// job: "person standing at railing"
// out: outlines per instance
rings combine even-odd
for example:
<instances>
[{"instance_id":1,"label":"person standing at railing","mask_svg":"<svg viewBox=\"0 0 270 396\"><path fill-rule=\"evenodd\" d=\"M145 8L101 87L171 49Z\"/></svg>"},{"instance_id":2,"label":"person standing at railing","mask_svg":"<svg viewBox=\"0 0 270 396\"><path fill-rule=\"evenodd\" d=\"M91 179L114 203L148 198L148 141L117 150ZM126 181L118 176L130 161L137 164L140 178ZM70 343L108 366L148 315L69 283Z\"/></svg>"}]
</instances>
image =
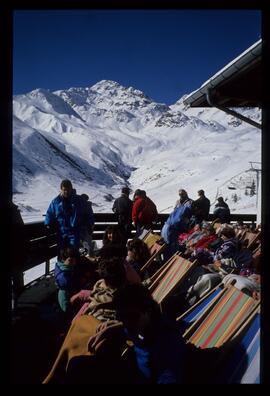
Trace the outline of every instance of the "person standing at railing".
<instances>
[{"instance_id":1,"label":"person standing at railing","mask_svg":"<svg viewBox=\"0 0 270 396\"><path fill-rule=\"evenodd\" d=\"M230 210L228 204L224 201L223 197L218 197L217 202L214 209L213 214L214 219L219 219L220 223L225 223L229 224L230 222Z\"/></svg>"},{"instance_id":2,"label":"person standing at railing","mask_svg":"<svg viewBox=\"0 0 270 396\"><path fill-rule=\"evenodd\" d=\"M45 219L45 225L48 228L56 228L58 236L58 253L62 247L71 245L76 249L78 249L80 245L80 239L82 227L85 223L86 201L74 192L71 181L66 179L61 182L60 187L61 191L59 195L52 200L47 211ZM87 223L90 227L93 223L93 215L89 212L87 215Z\"/></svg>"},{"instance_id":3,"label":"person standing at railing","mask_svg":"<svg viewBox=\"0 0 270 396\"><path fill-rule=\"evenodd\" d=\"M87 249L87 254L91 255L92 253L92 235L94 227L94 216L92 207L92 203L93 202L89 201L89 196L86 194L81 194L81 198L85 201L85 213L84 213L82 218L81 237L81 241L83 248Z\"/></svg>"},{"instance_id":4,"label":"person standing at railing","mask_svg":"<svg viewBox=\"0 0 270 396\"><path fill-rule=\"evenodd\" d=\"M136 229L136 237L140 236L144 229L148 230L153 228L153 224L157 219L158 213L157 208L153 201L147 196L145 190L136 190L135 195L135 202L133 203L132 214L132 219L134 226Z\"/></svg>"},{"instance_id":5,"label":"person standing at railing","mask_svg":"<svg viewBox=\"0 0 270 396\"><path fill-rule=\"evenodd\" d=\"M112 210L117 216L117 217L119 228L119 229L127 241L130 237L132 225L132 210L133 202L129 199L130 189L127 187L123 187L121 191L121 196L115 200L113 205Z\"/></svg>"}]
</instances>

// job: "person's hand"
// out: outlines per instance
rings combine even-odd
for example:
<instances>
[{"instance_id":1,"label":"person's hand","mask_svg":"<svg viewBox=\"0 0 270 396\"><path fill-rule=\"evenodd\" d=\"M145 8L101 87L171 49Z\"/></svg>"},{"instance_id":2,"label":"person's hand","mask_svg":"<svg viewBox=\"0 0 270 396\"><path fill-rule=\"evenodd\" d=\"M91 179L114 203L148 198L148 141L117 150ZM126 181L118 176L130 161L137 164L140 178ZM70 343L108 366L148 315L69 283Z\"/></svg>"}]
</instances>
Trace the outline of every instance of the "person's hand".
<instances>
[{"instance_id":1,"label":"person's hand","mask_svg":"<svg viewBox=\"0 0 270 396\"><path fill-rule=\"evenodd\" d=\"M260 297L260 292L254 291L252 293L252 297L256 300L260 300L261 296Z\"/></svg>"},{"instance_id":2,"label":"person's hand","mask_svg":"<svg viewBox=\"0 0 270 396\"><path fill-rule=\"evenodd\" d=\"M106 338L113 336L113 334L117 333L119 330L123 328L123 323L115 320L111 320L102 323L97 327L95 335L90 337L88 344L88 350L92 353L96 351L96 348L100 342Z\"/></svg>"},{"instance_id":3,"label":"person's hand","mask_svg":"<svg viewBox=\"0 0 270 396\"><path fill-rule=\"evenodd\" d=\"M94 263L98 263L100 261L101 257L99 256L93 256L95 257L87 255L86 257L90 262Z\"/></svg>"},{"instance_id":4,"label":"person's hand","mask_svg":"<svg viewBox=\"0 0 270 396\"><path fill-rule=\"evenodd\" d=\"M216 260L215 262L214 260L213 266L214 266L218 268L222 267L221 266L221 260Z\"/></svg>"},{"instance_id":5,"label":"person's hand","mask_svg":"<svg viewBox=\"0 0 270 396\"><path fill-rule=\"evenodd\" d=\"M70 303L72 304L78 300L84 302L85 302L89 301L91 292L90 290L84 290L84 289L70 297Z\"/></svg>"},{"instance_id":6,"label":"person's hand","mask_svg":"<svg viewBox=\"0 0 270 396\"><path fill-rule=\"evenodd\" d=\"M76 302L77 301L79 297L79 293L78 293L74 295L70 298L70 303L72 304Z\"/></svg>"}]
</instances>

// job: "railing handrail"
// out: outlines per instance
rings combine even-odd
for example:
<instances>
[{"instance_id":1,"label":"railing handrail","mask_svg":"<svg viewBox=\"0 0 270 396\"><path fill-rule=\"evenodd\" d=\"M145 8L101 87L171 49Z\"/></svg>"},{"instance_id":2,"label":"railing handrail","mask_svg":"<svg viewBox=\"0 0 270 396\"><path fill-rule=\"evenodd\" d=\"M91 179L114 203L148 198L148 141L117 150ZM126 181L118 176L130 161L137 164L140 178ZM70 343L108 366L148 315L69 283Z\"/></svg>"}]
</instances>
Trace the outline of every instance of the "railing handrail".
<instances>
[{"instance_id":1,"label":"railing handrail","mask_svg":"<svg viewBox=\"0 0 270 396\"><path fill-rule=\"evenodd\" d=\"M13 271L13 276L22 279L23 272L45 262L46 264L46 269L45 273L48 272L50 258L51 259L56 256L57 252L56 241L56 232L52 230L49 234L49 236L43 221L27 223L24 226L27 243L28 241L27 252L27 260L23 263L16 263L16 270ZM95 221L95 225L93 235L93 240L102 240L103 233L108 225L115 224L117 223L117 216L113 213L94 213ZM256 214L231 214L231 223L240 220L251 223L254 225L256 221ZM160 232L162 227L169 215L169 213L165 214L163 213L158 215L154 230L156 232ZM209 222L214 220L213 214L209 214ZM135 237L135 230L133 229L133 234Z\"/></svg>"}]
</instances>

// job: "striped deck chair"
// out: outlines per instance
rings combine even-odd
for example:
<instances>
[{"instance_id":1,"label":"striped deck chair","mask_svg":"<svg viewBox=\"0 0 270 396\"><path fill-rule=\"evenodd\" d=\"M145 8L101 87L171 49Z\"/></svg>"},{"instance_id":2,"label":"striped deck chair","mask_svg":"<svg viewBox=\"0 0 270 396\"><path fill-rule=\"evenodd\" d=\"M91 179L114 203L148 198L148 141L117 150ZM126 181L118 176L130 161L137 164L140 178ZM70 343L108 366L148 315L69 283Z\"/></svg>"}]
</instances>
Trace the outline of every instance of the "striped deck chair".
<instances>
[{"instance_id":1,"label":"striped deck chair","mask_svg":"<svg viewBox=\"0 0 270 396\"><path fill-rule=\"evenodd\" d=\"M222 226L222 222L221 224L220 222L216 220L212 222L211 225L215 230L215 231L217 235L220 230Z\"/></svg>"},{"instance_id":2,"label":"striped deck chair","mask_svg":"<svg viewBox=\"0 0 270 396\"><path fill-rule=\"evenodd\" d=\"M176 318L176 321L179 322L179 326L178 326L182 334L192 323L193 323L201 316L204 311L209 305L214 303L217 298L218 300L220 294L224 288L222 283L221 283L213 289L209 291L209 292L186 311L181 315Z\"/></svg>"},{"instance_id":3,"label":"striped deck chair","mask_svg":"<svg viewBox=\"0 0 270 396\"><path fill-rule=\"evenodd\" d=\"M186 331L183 336L189 344L190 343L202 349L222 346L226 342L232 338L235 333L241 326L253 310L258 307L259 301L255 300L233 286L230 285L219 294L219 298L205 310L202 314Z\"/></svg>"},{"instance_id":4,"label":"striped deck chair","mask_svg":"<svg viewBox=\"0 0 270 396\"><path fill-rule=\"evenodd\" d=\"M149 230L142 239L144 243L148 246L149 249L151 249L151 248L157 241L161 239L161 236L157 234L155 234L150 230Z\"/></svg>"},{"instance_id":5,"label":"striped deck chair","mask_svg":"<svg viewBox=\"0 0 270 396\"><path fill-rule=\"evenodd\" d=\"M235 346L229 351L229 358L226 362L226 364L219 368L219 372L221 375L218 379L219 382L225 382L230 384L234 383L249 384L260 384L260 310L259 308L254 311L235 335L234 338L236 342Z\"/></svg>"},{"instance_id":6,"label":"striped deck chair","mask_svg":"<svg viewBox=\"0 0 270 396\"><path fill-rule=\"evenodd\" d=\"M235 231L236 238L240 241L242 241L246 232L246 230L244 229L239 229Z\"/></svg>"},{"instance_id":7,"label":"striped deck chair","mask_svg":"<svg viewBox=\"0 0 270 396\"><path fill-rule=\"evenodd\" d=\"M256 233L248 231L247 230L242 239L243 242L247 244L247 248L251 250L253 250L254 249L261 238L261 232Z\"/></svg>"},{"instance_id":8,"label":"striped deck chair","mask_svg":"<svg viewBox=\"0 0 270 396\"><path fill-rule=\"evenodd\" d=\"M197 265L196 261L192 262L180 256L177 253L170 258L167 264L164 269L149 287L153 297L159 304L181 284L191 272L193 268Z\"/></svg>"},{"instance_id":9,"label":"striped deck chair","mask_svg":"<svg viewBox=\"0 0 270 396\"><path fill-rule=\"evenodd\" d=\"M149 250L150 254L150 258L149 259L140 270L140 273L143 274L150 266L153 263L157 256L159 256L164 250L166 246L166 243L164 242L159 242L160 238L161 240L160 236L157 237L159 237L158 241L154 242Z\"/></svg>"}]
</instances>

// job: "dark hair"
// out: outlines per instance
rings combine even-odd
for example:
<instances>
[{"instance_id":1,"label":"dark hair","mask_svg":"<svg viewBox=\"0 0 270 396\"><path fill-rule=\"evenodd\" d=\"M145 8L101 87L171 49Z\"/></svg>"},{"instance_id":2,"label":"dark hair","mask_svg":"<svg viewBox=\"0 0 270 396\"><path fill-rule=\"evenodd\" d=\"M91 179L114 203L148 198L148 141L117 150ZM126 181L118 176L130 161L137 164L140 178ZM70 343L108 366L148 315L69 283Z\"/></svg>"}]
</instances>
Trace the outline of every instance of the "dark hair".
<instances>
[{"instance_id":1,"label":"dark hair","mask_svg":"<svg viewBox=\"0 0 270 396\"><path fill-rule=\"evenodd\" d=\"M116 310L120 320L121 320L121 311L126 310L134 308L139 310L143 313L149 313L154 321L156 319L161 316L161 312L158 304L153 298L150 291L146 287L141 284L127 284L122 288L117 291L114 296L114 302Z\"/></svg>"},{"instance_id":2,"label":"dark hair","mask_svg":"<svg viewBox=\"0 0 270 396\"><path fill-rule=\"evenodd\" d=\"M116 257L124 259L125 258L127 254L127 250L125 245L123 244L111 244L109 243L105 245L99 250L98 255L99 257L100 255L101 259L105 259L109 258Z\"/></svg>"},{"instance_id":3,"label":"dark hair","mask_svg":"<svg viewBox=\"0 0 270 396\"><path fill-rule=\"evenodd\" d=\"M87 194L83 193L82 195L81 193L81 198L82 198L87 201L89 200L89 196Z\"/></svg>"},{"instance_id":4,"label":"dark hair","mask_svg":"<svg viewBox=\"0 0 270 396\"><path fill-rule=\"evenodd\" d=\"M136 189L133 196L133 202L137 196L141 196L141 190L140 189Z\"/></svg>"},{"instance_id":5,"label":"dark hair","mask_svg":"<svg viewBox=\"0 0 270 396\"><path fill-rule=\"evenodd\" d=\"M200 195L204 195L204 189L203 191L202 189L198 191L199 196Z\"/></svg>"},{"instance_id":6,"label":"dark hair","mask_svg":"<svg viewBox=\"0 0 270 396\"><path fill-rule=\"evenodd\" d=\"M185 192L187 191L183 189L179 189L179 196L182 191L182 194L180 195L188 196L187 192Z\"/></svg>"},{"instance_id":7,"label":"dark hair","mask_svg":"<svg viewBox=\"0 0 270 396\"><path fill-rule=\"evenodd\" d=\"M224 201L223 197L218 197L217 200L219 202L223 202Z\"/></svg>"},{"instance_id":8,"label":"dark hair","mask_svg":"<svg viewBox=\"0 0 270 396\"><path fill-rule=\"evenodd\" d=\"M144 197L142 198L146 197L146 191L145 190L141 190L140 196Z\"/></svg>"},{"instance_id":9,"label":"dark hair","mask_svg":"<svg viewBox=\"0 0 270 396\"><path fill-rule=\"evenodd\" d=\"M230 238L234 238L235 236L235 231L232 227L228 226L227 227L225 226L220 232L220 236L224 235L225 237Z\"/></svg>"},{"instance_id":10,"label":"dark hair","mask_svg":"<svg viewBox=\"0 0 270 396\"><path fill-rule=\"evenodd\" d=\"M127 195L131 194L130 193L130 189L127 187L123 187L121 191L123 193Z\"/></svg>"},{"instance_id":11,"label":"dark hair","mask_svg":"<svg viewBox=\"0 0 270 396\"><path fill-rule=\"evenodd\" d=\"M123 262L120 258L116 257L111 257L113 258L102 259L99 264L98 271L101 278L103 278L108 286L118 289L119 287L123 286L126 280L126 271Z\"/></svg>"},{"instance_id":12,"label":"dark hair","mask_svg":"<svg viewBox=\"0 0 270 396\"><path fill-rule=\"evenodd\" d=\"M60 187L62 190L63 186L65 188L71 189L73 188L72 185L71 181L67 179L65 179L61 181Z\"/></svg>"},{"instance_id":13,"label":"dark hair","mask_svg":"<svg viewBox=\"0 0 270 396\"><path fill-rule=\"evenodd\" d=\"M63 247L60 251L58 258L59 260L64 261L69 257L77 257L77 252L74 247L70 246Z\"/></svg>"},{"instance_id":14,"label":"dark hair","mask_svg":"<svg viewBox=\"0 0 270 396\"><path fill-rule=\"evenodd\" d=\"M108 238L108 233L113 233L113 238L112 242L115 243L124 243L123 239L123 235L122 235L118 225L111 225L113 226L108 226L105 230L104 234L103 235L103 245L106 245L111 242Z\"/></svg>"},{"instance_id":15,"label":"dark hair","mask_svg":"<svg viewBox=\"0 0 270 396\"><path fill-rule=\"evenodd\" d=\"M138 238L134 238L134 239L128 241L127 246L127 250L131 251L135 253L135 260L142 264L142 265L146 263L150 257L150 253L148 248L144 241Z\"/></svg>"}]
</instances>

